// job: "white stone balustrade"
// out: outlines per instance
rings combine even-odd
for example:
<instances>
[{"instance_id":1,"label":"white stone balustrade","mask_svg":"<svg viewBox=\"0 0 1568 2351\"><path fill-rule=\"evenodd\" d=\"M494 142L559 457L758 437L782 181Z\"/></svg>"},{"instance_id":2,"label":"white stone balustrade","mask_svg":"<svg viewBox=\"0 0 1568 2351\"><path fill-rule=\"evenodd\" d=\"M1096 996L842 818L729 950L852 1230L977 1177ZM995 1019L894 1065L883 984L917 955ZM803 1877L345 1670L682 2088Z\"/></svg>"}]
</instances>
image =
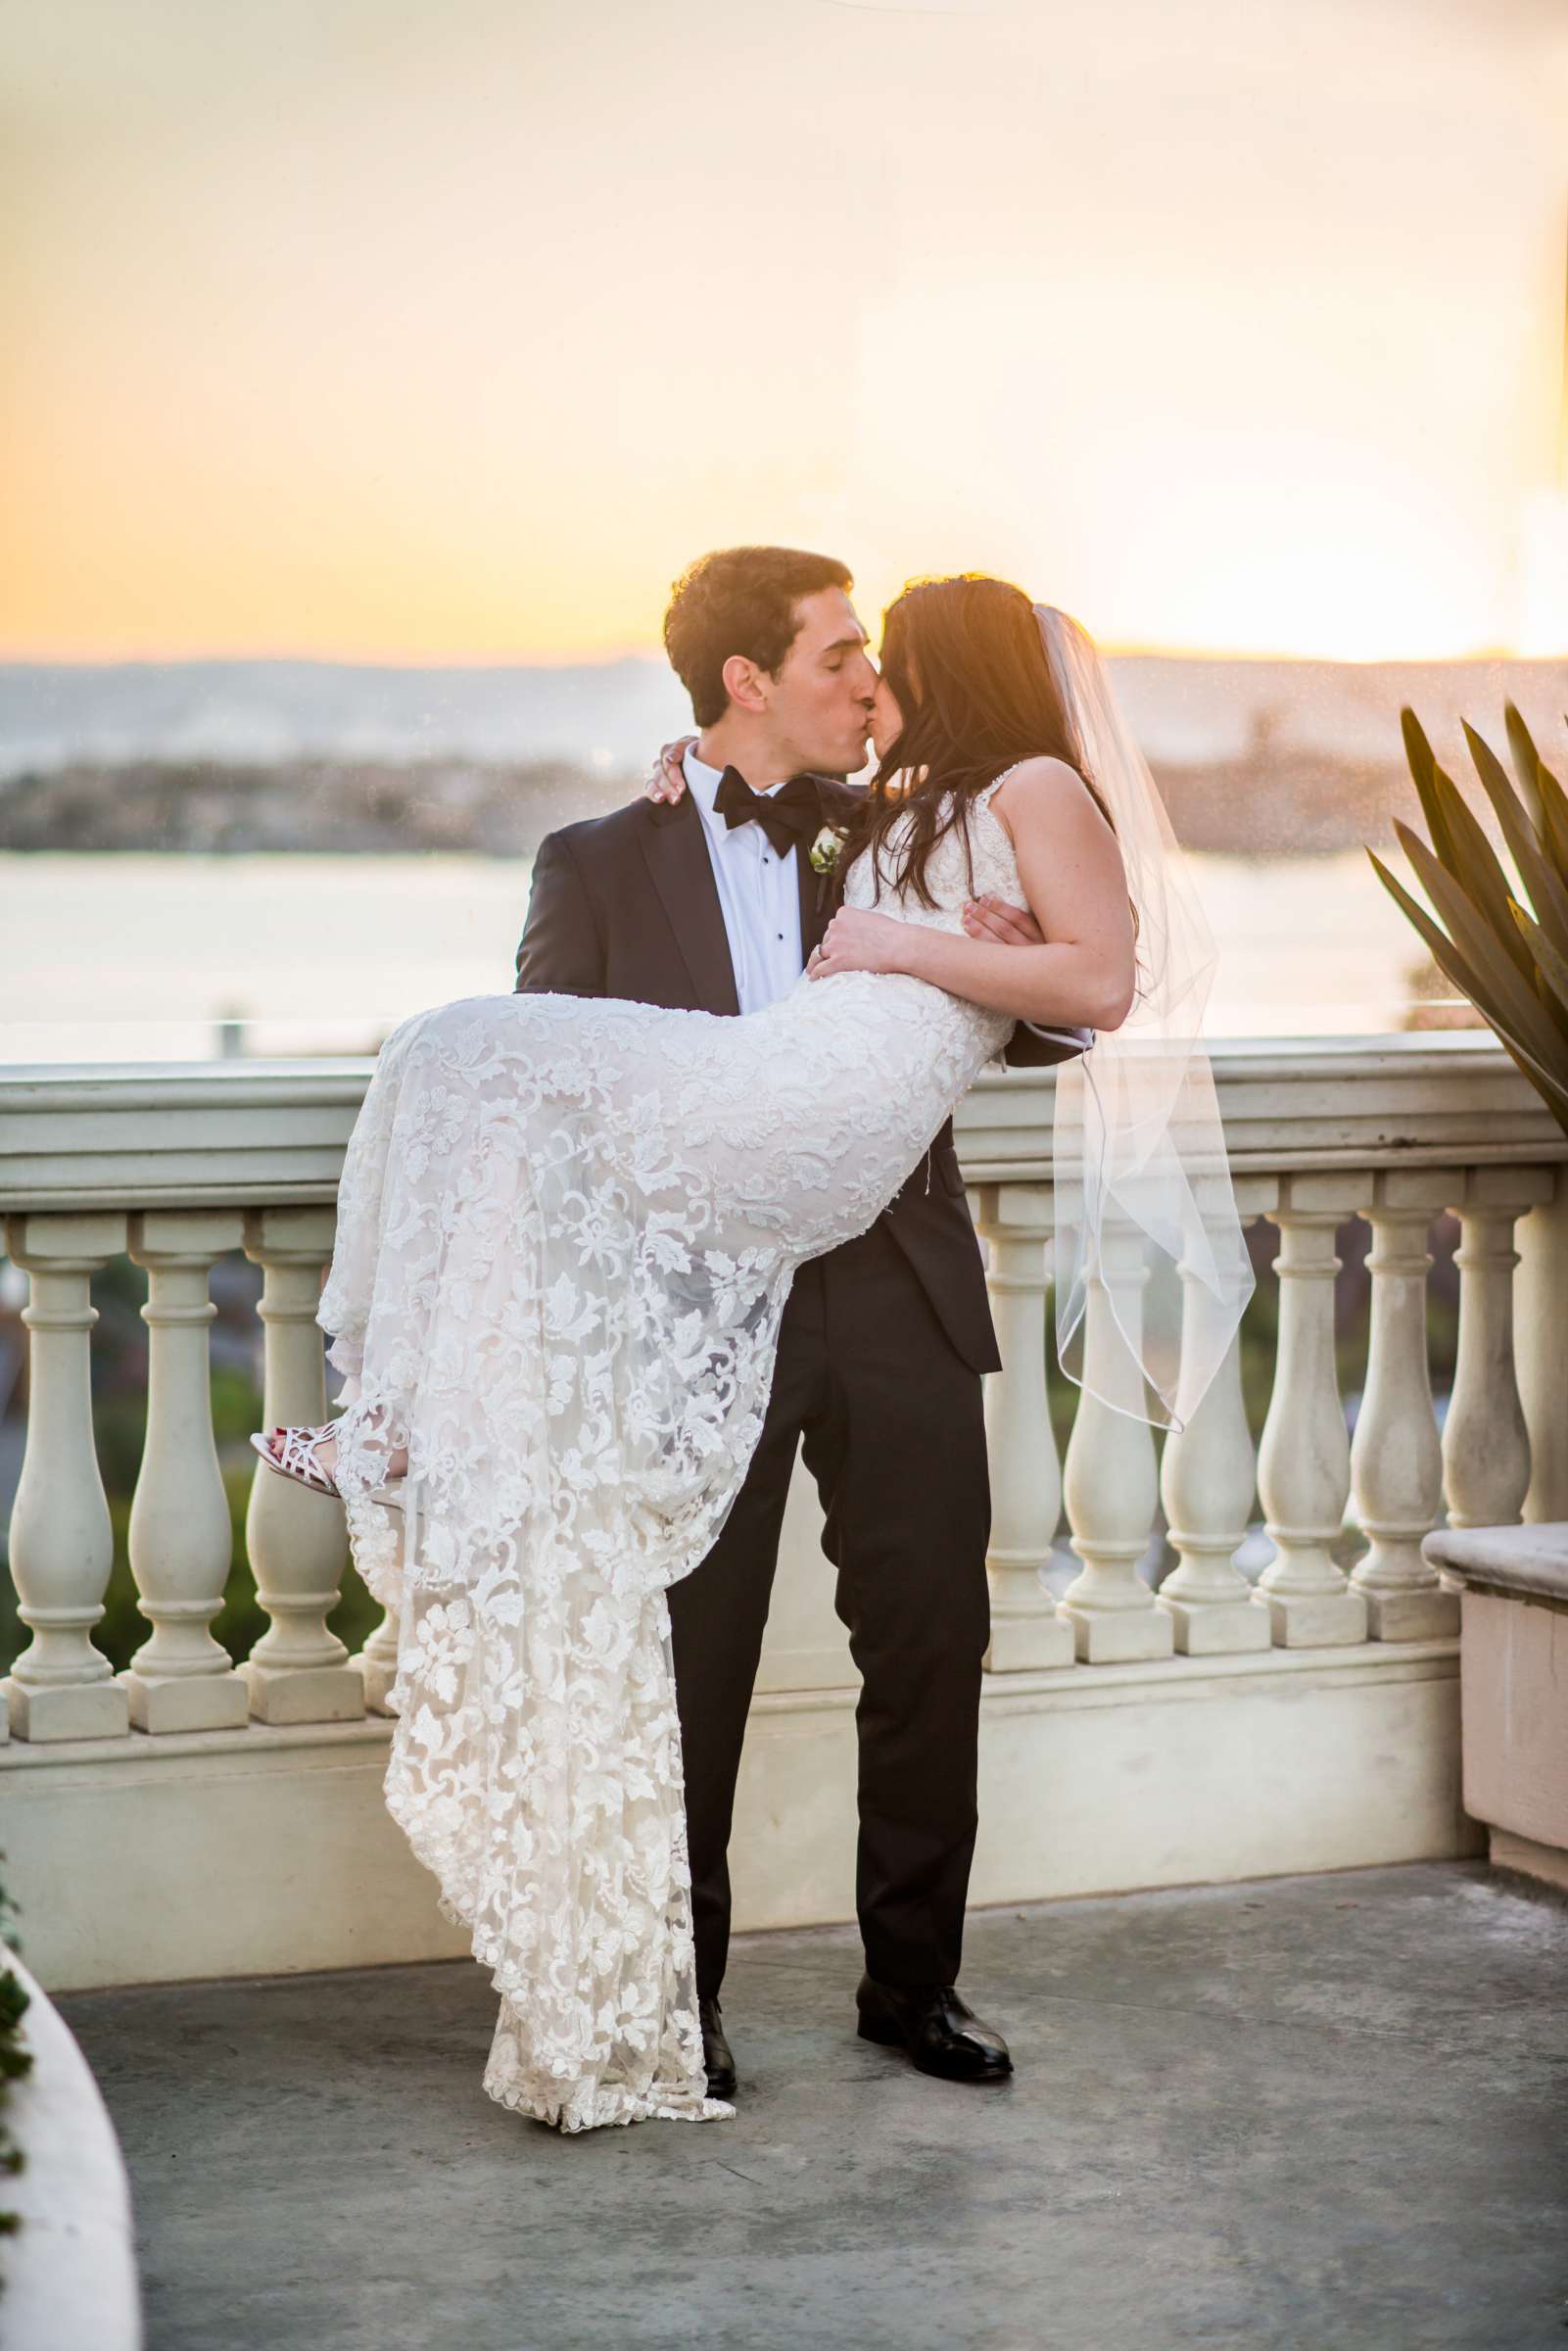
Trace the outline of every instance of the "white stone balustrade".
<instances>
[{"instance_id":1,"label":"white stone balustrade","mask_svg":"<svg viewBox=\"0 0 1568 2351\"><path fill-rule=\"evenodd\" d=\"M1411 1038L1215 1048L1219 1099L1243 1216L1278 1224L1278 1341L1255 1486L1277 1555L1253 1583L1255 1458L1234 1350L1188 1428L1161 1437L1077 1396L1064 1465L1047 1412L1052 1080L1044 1073L986 1074L958 1114L960 1159L976 1205L1005 1367L987 1382L993 1629L983 1702L978 1901L1469 1850L1457 1802L1454 1597L1419 1560L1429 1524L1568 1514L1568 1144L1506 1057L1486 1039ZM346 1546L337 1507L255 1470L246 1545L268 1630L237 1668L214 1637L231 1545L207 1399L211 1265L238 1243L262 1270L266 1420L316 1420L325 1402L316 1305L340 1168L368 1065L319 1063L105 1073L0 1072L0 1200L10 1256L30 1279L28 1426L8 1555L27 1643L7 1683L12 1735L0 1757L12 1871L58 1982L404 1959L455 1947L379 1798L399 1631L385 1616L353 1658L326 1624L341 1590ZM735 1850L741 1918L755 1925L845 1916L853 1873L853 1676L803 1484L748 1745ZM148 1636L119 1677L96 1644L112 1552L90 1415L91 1273L126 1251L148 1270L149 1409L130 1553ZM1371 1350L1353 1448L1335 1373L1336 1232L1357 1217L1370 1225ZM1446 1209L1461 1219L1459 1358L1440 1450L1425 1350L1429 1227ZM1059 1603L1045 1580L1064 1510L1079 1571ZM1118 1249L1106 1270L1124 1319L1138 1312L1137 1265ZM1174 1564L1156 1593L1146 1575L1162 1505ZM1094 1294L1085 1343L1099 1345L1108 1294ZM161 1900L138 1902L150 1869L160 1873Z\"/></svg>"},{"instance_id":2,"label":"white stone balustrade","mask_svg":"<svg viewBox=\"0 0 1568 2351\"><path fill-rule=\"evenodd\" d=\"M1419 1555L1444 1500L1456 1525L1517 1517L1531 1469L1520 1385L1563 1358L1562 1319L1532 1309L1530 1359L1516 1377L1512 1315L1513 1224L1531 1213L1543 1260L1568 1276L1568 1225L1553 1205L1560 1148L1514 1099L1511 1137L1479 1110L1457 1152L1451 1110L1433 1121L1434 1139L1390 1135L1390 1088L1438 1099L1451 1071L1478 1099L1508 1085L1506 1066L1491 1047L1430 1053L1411 1044L1343 1051L1331 1073L1291 1049L1219 1061L1228 1132L1239 1135L1238 1202L1279 1224L1279 1346L1256 1480L1277 1555L1254 1588L1233 1564L1251 1516L1255 1466L1234 1350L1191 1427L1156 1443L1148 1428L1078 1398L1064 1476L1046 1404L1051 1203L1047 1082L1016 1075L982 1081L962 1119L1005 1367L986 1388L993 1478L991 1672L1444 1637L1452 1632L1455 1605ZM262 1270L266 1420L317 1419L326 1409L315 1306L332 1239L331 1193L363 1071L325 1070L163 1073L116 1087L134 1170L107 1211L89 1206L103 1155L92 1128L68 1156L84 1197L26 1147L0 1164L16 1260L32 1274L35 1405L12 1545L31 1645L13 1675L13 1729L24 1739L233 1726L346 1721L385 1709L396 1670L397 1625L385 1616L354 1659L326 1624L341 1591L346 1547L338 1508L256 1469L246 1533L268 1630L237 1671L211 1633L227 1575L229 1531L207 1400L208 1270L239 1240ZM101 1607L109 1540L86 1406L89 1271L123 1246L150 1273L148 1439L131 1519L131 1562L151 1634L115 1686L89 1631ZM1334 1367L1335 1230L1356 1215L1371 1223L1371 1347L1354 1449L1350 1449ZM1460 1214L1462 1307L1457 1373L1441 1454L1426 1368L1427 1228L1447 1205ZM12 1082L39 1141L105 1092L59 1078ZM1044 1579L1064 1505L1081 1569L1058 1605ZM1162 1499L1176 1562L1157 1596L1141 1572ZM1123 1320L1138 1316L1138 1254L1131 1244L1107 1267ZM1337 1561L1351 1489L1370 1548L1349 1575ZM1092 1290L1085 1345L1102 1345L1109 1293ZM161 1141L178 1128L163 1167L148 1157L147 1116L157 1110Z\"/></svg>"},{"instance_id":3,"label":"white stone balustrade","mask_svg":"<svg viewBox=\"0 0 1568 2351\"><path fill-rule=\"evenodd\" d=\"M1062 1505L1062 1476L1046 1400L1047 1244L1051 1233L1050 1186L1002 1185L983 1191L977 1224L988 1251L988 1288L1005 1370L986 1382L985 1405L988 1447L992 1468L992 1522L987 1563L991 1594L991 1640L986 1661L992 1671L1071 1663L1075 1637L1041 1576L1049 1562Z\"/></svg>"},{"instance_id":4,"label":"white stone balustrade","mask_svg":"<svg viewBox=\"0 0 1568 2351\"><path fill-rule=\"evenodd\" d=\"M1336 1228L1354 1214L1355 1191L1338 1174L1287 1176L1272 1219L1281 1233L1276 1271L1280 1287L1275 1381L1259 1454L1259 1488L1267 1529L1279 1555L1259 1579L1258 1604L1267 1608L1274 1641L1288 1647L1318 1647L1358 1643L1367 1635L1367 1604L1330 1554L1341 1537L1350 1486L1350 1442L1339 1393L1335 1356Z\"/></svg>"},{"instance_id":5,"label":"white stone balustrade","mask_svg":"<svg viewBox=\"0 0 1568 2351\"><path fill-rule=\"evenodd\" d=\"M1429 1378L1427 1328L1428 1233L1432 1223L1457 1188L1449 1171L1431 1169L1377 1174L1372 1203L1362 1211L1374 1240L1366 1261L1371 1280L1370 1339L1365 1387L1351 1453L1352 1482L1360 1525L1369 1539L1369 1550L1352 1573L1351 1585L1366 1597L1368 1633L1377 1640L1416 1639L1457 1635L1459 1604L1421 1556L1421 1541L1436 1523L1442 1497L1443 1467Z\"/></svg>"},{"instance_id":6,"label":"white stone balustrade","mask_svg":"<svg viewBox=\"0 0 1568 2351\"><path fill-rule=\"evenodd\" d=\"M258 1601L271 1621L241 1670L249 1687L250 1712L262 1722L283 1723L353 1720L364 1712L366 1680L325 1619L338 1603L348 1554L342 1506L256 1463L247 1516L247 1548L256 1579ZM332 1250L333 1219L329 1210L276 1207L254 1212L246 1219L245 1252L264 1270L259 1313L264 1331L262 1425L316 1425L326 1418L323 1337L315 1319L323 1271Z\"/></svg>"},{"instance_id":7,"label":"white stone balustrade","mask_svg":"<svg viewBox=\"0 0 1568 2351\"><path fill-rule=\"evenodd\" d=\"M1158 1474L1153 1430L1147 1422L1113 1411L1094 1390L1113 1384L1112 1365L1120 1346L1114 1327L1118 1321L1135 1350L1142 1323L1142 1289L1147 1278L1140 1234L1108 1230L1102 1237L1103 1274L1089 1276L1085 1311L1084 1378L1065 1461L1064 1494L1074 1550L1083 1566L1062 1598L1062 1612L1073 1628L1078 1658L1091 1664L1166 1657L1173 1652L1173 1624L1137 1569L1149 1547L1158 1494Z\"/></svg>"},{"instance_id":8,"label":"white stone balustrade","mask_svg":"<svg viewBox=\"0 0 1568 2351\"><path fill-rule=\"evenodd\" d=\"M1160 1586L1157 1605L1170 1617L1176 1651L1187 1655L1236 1655L1269 1648L1271 1633L1267 1612L1254 1605L1252 1589L1233 1562L1248 1531L1257 1480L1256 1455L1244 1406L1239 1338L1234 1339L1188 1426L1165 1437L1160 1484L1169 1539L1179 1562ZM1269 1178L1238 1177L1236 1205L1248 1223L1277 1206L1278 1184ZM1201 1319L1211 1310L1208 1294L1184 1267L1183 1348L1200 1343Z\"/></svg>"},{"instance_id":9,"label":"white stone balustrade","mask_svg":"<svg viewBox=\"0 0 1568 2351\"><path fill-rule=\"evenodd\" d=\"M1449 1203L1459 1215L1460 1323L1455 1375L1442 1442L1449 1523L1460 1528L1518 1522L1530 1484L1530 1443L1516 1370L1513 1317L1514 1226L1520 1215L1550 1198L1554 1176L1546 1169L1486 1166L1469 1172L1460 1198Z\"/></svg>"},{"instance_id":10,"label":"white stone balustrade","mask_svg":"<svg viewBox=\"0 0 1568 2351\"><path fill-rule=\"evenodd\" d=\"M383 1609L381 1619L353 1660L361 1680L364 1706L370 1713L391 1714L398 1710L391 1704L391 1695L398 1671L400 1621L397 1610Z\"/></svg>"},{"instance_id":11,"label":"white stone balustrade","mask_svg":"<svg viewBox=\"0 0 1568 2351\"><path fill-rule=\"evenodd\" d=\"M208 1294L214 1260L240 1243L242 1222L233 1212L156 1210L130 1220L129 1255L149 1274L149 1297L141 1311L149 1331L146 1437L129 1523L129 1558L140 1608L154 1628L122 1676L134 1726L151 1733L236 1727L246 1719L246 1686L210 1628L222 1604L232 1559L232 1520L214 1443L208 1334L216 1311Z\"/></svg>"},{"instance_id":12,"label":"white stone balustrade","mask_svg":"<svg viewBox=\"0 0 1568 2351\"><path fill-rule=\"evenodd\" d=\"M1551 1196L1531 1209L1516 1229L1518 1264L1514 1279L1515 1369L1531 1446L1531 1482L1524 1505L1524 1520L1534 1523L1568 1521L1568 1414L1563 1401L1568 1395L1568 1186L1559 1170Z\"/></svg>"},{"instance_id":13,"label":"white stone balustrade","mask_svg":"<svg viewBox=\"0 0 1568 2351\"><path fill-rule=\"evenodd\" d=\"M113 1213L21 1214L7 1221L7 1252L29 1276L30 1300L23 1315L29 1338L30 1389L26 1448L10 1524L10 1563L22 1619L33 1636L7 1681L10 1728L17 1738L37 1742L112 1737L128 1729L128 1698L90 1634L100 1617L112 1567L113 1542L110 1514L97 1461L91 1415L89 1335L98 1319L89 1297L90 1275L125 1246L125 1218Z\"/></svg>"}]
</instances>

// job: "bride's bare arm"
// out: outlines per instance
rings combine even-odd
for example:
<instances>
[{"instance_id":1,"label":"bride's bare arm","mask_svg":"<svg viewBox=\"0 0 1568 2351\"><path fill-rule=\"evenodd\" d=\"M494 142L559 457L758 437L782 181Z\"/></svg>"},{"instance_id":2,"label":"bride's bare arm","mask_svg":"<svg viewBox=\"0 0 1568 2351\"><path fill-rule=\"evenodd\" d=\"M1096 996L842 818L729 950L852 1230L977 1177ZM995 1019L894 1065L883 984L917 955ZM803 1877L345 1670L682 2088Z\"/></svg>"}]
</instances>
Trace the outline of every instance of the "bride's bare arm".
<instances>
[{"instance_id":1,"label":"bride's bare arm","mask_svg":"<svg viewBox=\"0 0 1568 2351\"><path fill-rule=\"evenodd\" d=\"M1121 1025L1132 1002L1135 967L1134 936L1123 868L1114 834L1076 773L1060 760L1039 757L1013 771L990 804L1011 837L1028 907L1046 944L1005 944L902 922L871 911L845 908L835 914L810 971L818 979L844 970L900 971L925 980L953 994L1022 1021L1110 1030Z\"/></svg>"}]
</instances>

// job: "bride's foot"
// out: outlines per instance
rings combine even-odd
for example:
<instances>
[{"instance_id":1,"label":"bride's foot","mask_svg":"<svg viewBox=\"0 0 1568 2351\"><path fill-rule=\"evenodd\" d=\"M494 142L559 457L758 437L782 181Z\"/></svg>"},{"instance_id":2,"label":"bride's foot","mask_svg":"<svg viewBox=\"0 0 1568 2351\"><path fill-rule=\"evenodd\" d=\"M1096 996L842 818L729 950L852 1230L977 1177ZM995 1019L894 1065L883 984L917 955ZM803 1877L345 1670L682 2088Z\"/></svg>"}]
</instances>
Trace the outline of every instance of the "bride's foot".
<instances>
[{"instance_id":1,"label":"bride's foot","mask_svg":"<svg viewBox=\"0 0 1568 2351\"><path fill-rule=\"evenodd\" d=\"M335 1478L337 1441L334 1423L313 1427L277 1427L250 1437L251 1447L267 1466L322 1495L337 1497L339 1493ZM406 1449L397 1448L388 1458L381 1495L405 1476L407 1465Z\"/></svg>"}]
</instances>

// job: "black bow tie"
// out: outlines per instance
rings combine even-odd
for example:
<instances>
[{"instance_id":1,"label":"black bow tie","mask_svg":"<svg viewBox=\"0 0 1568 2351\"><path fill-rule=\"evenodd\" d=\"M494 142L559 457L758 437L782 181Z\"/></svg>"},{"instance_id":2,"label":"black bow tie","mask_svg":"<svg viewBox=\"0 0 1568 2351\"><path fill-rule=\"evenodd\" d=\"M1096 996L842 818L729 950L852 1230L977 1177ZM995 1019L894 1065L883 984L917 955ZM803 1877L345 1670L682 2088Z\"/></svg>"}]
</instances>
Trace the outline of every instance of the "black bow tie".
<instances>
[{"instance_id":1,"label":"black bow tie","mask_svg":"<svg viewBox=\"0 0 1568 2351\"><path fill-rule=\"evenodd\" d=\"M820 780L809 774L796 775L773 794L755 792L734 766L725 768L716 796L716 809L731 830L755 820L762 828L779 857L784 858L792 846L812 840L823 824Z\"/></svg>"}]
</instances>

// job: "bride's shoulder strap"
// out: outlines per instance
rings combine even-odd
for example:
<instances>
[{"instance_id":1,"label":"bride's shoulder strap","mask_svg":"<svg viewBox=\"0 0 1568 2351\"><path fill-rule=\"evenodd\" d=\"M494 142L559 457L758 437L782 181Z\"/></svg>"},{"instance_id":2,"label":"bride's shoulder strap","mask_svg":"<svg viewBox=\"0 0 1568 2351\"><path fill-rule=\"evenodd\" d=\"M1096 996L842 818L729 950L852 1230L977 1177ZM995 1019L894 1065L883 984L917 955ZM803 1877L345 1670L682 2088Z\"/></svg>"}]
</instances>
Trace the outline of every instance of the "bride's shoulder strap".
<instances>
[{"instance_id":1,"label":"bride's shoulder strap","mask_svg":"<svg viewBox=\"0 0 1568 2351\"><path fill-rule=\"evenodd\" d=\"M1029 754L1012 762L1006 767L974 795L979 802L987 802L1012 779L1027 768L1048 765L1054 766L1060 764L1047 754Z\"/></svg>"},{"instance_id":2,"label":"bride's shoulder strap","mask_svg":"<svg viewBox=\"0 0 1568 2351\"><path fill-rule=\"evenodd\" d=\"M1000 789L1025 767L1033 764L1032 756L1014 761L1006 767L986 785L973 795L973 805L992 812L991 805Z\"/></svg>"},{"instance_id":3,"label":"bride's shoulder strap","mask_svg":"<svg viewBox=\"0 0 1568 2351\"><path fill-rule=\"evenodd\" d=\"M1062 810L1080 792L1087 789L1082 774L1069 762L1053 754L1030 754L1010 764L975 795L976 804L989 808L1002 787L1027 770L1036 772L1024 796L1036 800L1035 784L1051 797L1037 804ZM1064 790L1069 797L1063 800Z\"/></svg>"}]
</instances>

